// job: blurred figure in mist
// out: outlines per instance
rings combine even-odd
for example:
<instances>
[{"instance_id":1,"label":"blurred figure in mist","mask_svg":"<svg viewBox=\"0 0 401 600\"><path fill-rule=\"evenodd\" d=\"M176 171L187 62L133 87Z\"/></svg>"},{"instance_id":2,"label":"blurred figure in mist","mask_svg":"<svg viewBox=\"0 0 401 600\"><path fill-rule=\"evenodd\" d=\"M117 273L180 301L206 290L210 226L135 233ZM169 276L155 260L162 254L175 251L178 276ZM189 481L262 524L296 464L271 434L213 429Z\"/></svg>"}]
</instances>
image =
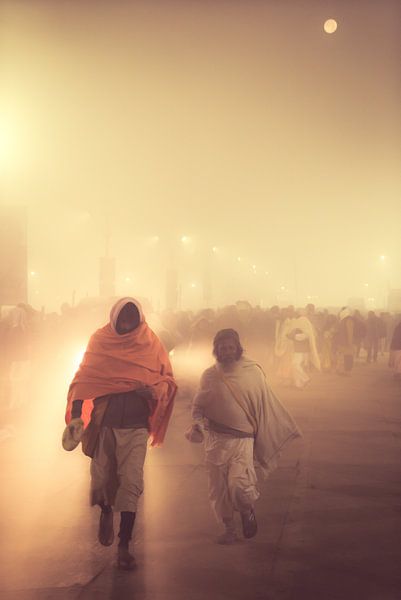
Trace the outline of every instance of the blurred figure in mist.
<instances>
[{"instance_id":1,"label":"blurred figure in mist","mask_svg":"<svg viewBox=\"0 0 401 600\"><path fill-rule=\"evenodd\" d=\"M311 303L308 303L305 308L300 310L300 314L306 317L311 324L313 328L315 338L315 342L317 350L320 351L321 343L321 339L322 329L324 322L324 315L316 311L315 305Z\"/></svg>"},{"instance_id":2,"label":"blurred figure in mist","mask_svg":"<svg viewBox=\"0 0 401 600\"><path fill-rule=\"evenodd\" d=\"M213 321L201 313L193 322L190 328L190 335L188 345L188 352L197 354L197 352L207 350L209 357L210 353L208 346L210 339L214 333L213 328Z\"/></svg>"},{"instance_id":3,"label":"blurred figure in mist","mask_svg":"<svg viewBox=\"0 0 401 600\"><path fill-rule=\"evenodd\" d=\"M395 378L401 381L401 317L394 330L391 341L390 346L389 367L393 369Z\"/></svg>"},{"instance_id":4,"label":"blurred figure in mist","mask_svg":"<svg viewBox=\"0 0 401 600\"><path fill-rule=\"evenodd\" d=\"M331 372L335 368L336 362L334 340L337 329L337 317L334 315L328 314L326 318L322 333L321 356L321 363L322 371L327 372Z\"/></svg>"},{"instance_id":5,"label":"blurred figure in mist","mask_svg":"<svg viewBox=\"0 0 401 600\"><path fill-rule=\"evenodd\" d=\"M366 322L366 327L365 346L367 354L366 362L369 363L373 362L377 362L377 358L379 347L379 342L381 334L381 327L380 320L373 311L369 311Z\"/></svg>"},{"instance_id":6,"label":"blurred figure in mist","mask_svg":"<svg viewBox=\"0 0 401 600\"><path fill-rule=\"evenodd\" d=\"M277 358L275 354L276 333L278 329L278 324L280 321L280 309L276 304L267 311L265 328L264 329L264 333L265 337L264 342L266 346L266 371L273 374L276 370Z\"/></svg>"},{"instance_id":7,"label":"blurred figure in mist","mask_svg":"<svg viewBox=\"0 0 401 600\"><path fill-rule=\"evenodd\" d=\"M361 314L359 310L355 310L353 315L354 321L354 336L355 354L355 358L359 358L362 345L365 338L367 329L365 320Z\"/></svg>"},{"instance_id":8,"label":"blurred figure in mist","mask_svg":"<svg viewBox=\"0 0 401 600\"><path fill-rule=\"evenodd\" d=\"M239 512L242 524L242 531L245 538L252 538L258 533L254 505L260 495L257 485L257 478L254 463L254 455L266 477L275 467L279 452L286 443L300 435L298 428L286 410L280 403L268 386L264 372L256 362L243 356L243 350L238 333L232 329L224 329L217 333L213 342L213 353L216 359L215 365L207 369L202 375L199 390L193 401L192 417L196 421L205 423L205 452L209 483L209 497L217 520L224 528L224 533L217 539L220 544L234 544L238 538L234 514ZM192 427L199 427L198 422Z\"/></svg>"},{"instance_id":9,"label":"blurred figure in mist","mask_svg":"<svg viewBox=\"0 0 401 600\"><path fill-rule=\"evenodd\" d=\"M387 324L387 314L383 312L382 312L378 318L379 324L379 351L382 356L383 356L386 350L387 330L388 329Z\"/></svg>"},{"instance_id":10,"label":"blurred figure in mist","mask_svg":"<svg viewBox=\"0 0 401 600\"><path fill-rule=\"evenodd\" d=\"M293 348L291 370L292 385L298 389L302 389L311 381L310 368L311 363L319 371L321 368L319 356L317 350L315 329L310 321L304 314L292 320L290 332L286 336L293 341Z\"/></svg>"},{"instance_id":11,"label":"blurred figure in mist","mask_svg":"<svg viewBox=\"0 0 401 600\"><path fill-rule=\"evenodd\" d=\"M109 324L97 330L91 338L80 366L69 388L66 416L67 426L63 435L63 447L68 450L74 449L82 435L82 449L91 459L91 505L100 507L98 538L101 545L110 546L114 541L113 510L120 512L120 522L117 564L121 569L132 569L135 565L135 560L129 550L136 514L138 500L143 490L143 467L149 439L151 446L160 446L164 439L172 410L176 387L167 353L160 341L147 324L139 302L132 298L122 298L111 309Z\"/></svg>"},{"instance_id":12,"label":"blurred figure in mist","mask_svg":"<svg viewBox=\"0 0 401 600\"><path fill-rule=\"evenodd\" d=\"M337 356L337 372L339 375L350 376L353 368L355 351L354 332L354 320L348 307L343 307L339 314L339 322L337 331L335 336L335 340Z\"/></svg>"},{"instance_id":13,"label":"blurred figure in mist","mask_svg":"<svg viewBox=\"0 0 401 600\"><path fill-rule=\"evenodd\" d=\"M279 381L284 385L291 385L292 375L292 362L294 347L293 340L288 337L288 335L292 328L292 324L295 314L293 307L289 306L288 308L282 309L279 320L276 325L275 354L277 358L277 368L276 375Z\"/></svg>"},{"instance_id":14,"label":"blurred figure in mist","mask_svg":"<svg viewBox=\"0 0 401 600\"><path fill-rule=\"evenodd\" d=\"M35 325L40 315L30 305L21 303L11 309L4 319L1 327L2 341L2 395L5 407L13 412L22 407L27 400L29 393L29 383L31 379L31 363L33 356L33 348L37 333Z\"/></svg>"}]
</instances>

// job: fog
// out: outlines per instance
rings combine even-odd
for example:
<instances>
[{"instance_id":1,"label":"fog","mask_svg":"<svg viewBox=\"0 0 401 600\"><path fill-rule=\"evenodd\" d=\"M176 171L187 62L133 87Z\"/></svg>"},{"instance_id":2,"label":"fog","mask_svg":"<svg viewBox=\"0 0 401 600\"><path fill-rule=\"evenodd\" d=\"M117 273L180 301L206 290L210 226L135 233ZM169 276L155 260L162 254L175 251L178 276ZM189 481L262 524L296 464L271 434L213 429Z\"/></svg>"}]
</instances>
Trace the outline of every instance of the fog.
<instances>
[{"instance_id":1,"label":"fog","mask_svg":"<svg viewBox=\"0 0 401 600\"><path fill-rule=\"evenodd\" d=\"M0 558L3 583L9 589L64 587L89 580L106 555L104 549L91 547L96 537L96 515L87 508L89 464L80 451L70 456L60 446L67 389L91 333L104 322L115 295L140 297L149 323L165 340L179 385L179 401L166 455L151 453L146 476L150 491L143 512L160 515L169 471L163 465L195 468L202 460L195 449L182 450L183 432L189 418L189 403L203 369L212 362L211 340L218 327L233 326L229 311L215 314L212 319L162 320L160 312L218 308L244 301L234 323L251 355L274 372L274 320L269 348L260 335L258 307L314 304L336 310L353 298L363 309L385 309L389 290L401 288L401 157L400 2L389 0L305 0L147 1L118 2L3 0L0 10L0 203L3 216L20 206L27 212L27 301L37 312L30 316L33 334L22 328L20 346L30 343L29 354L2 360L0 377L2 465L5 481L1 496L3 549ZM98 306L101 258L115 260L116 275L108 280L112 290ZM168 500L186 497L179 468L168 483L175 487ZM0 255L2 273L16 269L12 247ZM158 520L148 519L153 547L159 542ZM338 30L326 35L322 23L330 17L337 19ZM195 501L208 510L206 497L191 498L184 508L189 513ZM156 581L151 561L145 576ZM389 319L387 350L395 322ZM65 303L79 308L69 313Z\"/></svg>"},{"instance_id":2,"label":"fog","mask_svg":"<svg viewBox=\"0 0 401 600\"><path fill-rule=\"evenodd\" d=\"M166 268L174 269L179 291L178 308L191 309L229 304L241 298L262 306L313 303L322 306L342 306L351 297L363 298L368 308L384 307L388 289L400 287L401 148L399 2L392 2L245 1L223 2L46 2L33 0L1 3L1 203L6 206L27 206L29 301L34 307L57 311L63 302L74 302L99 294L99 258L107 254L116 260L115 294L130 294L148 298L156 310L165 308ZM339 29L330 36L323 31L324 20L330 17L337 19Z\"/></svg>"}]
</instances>

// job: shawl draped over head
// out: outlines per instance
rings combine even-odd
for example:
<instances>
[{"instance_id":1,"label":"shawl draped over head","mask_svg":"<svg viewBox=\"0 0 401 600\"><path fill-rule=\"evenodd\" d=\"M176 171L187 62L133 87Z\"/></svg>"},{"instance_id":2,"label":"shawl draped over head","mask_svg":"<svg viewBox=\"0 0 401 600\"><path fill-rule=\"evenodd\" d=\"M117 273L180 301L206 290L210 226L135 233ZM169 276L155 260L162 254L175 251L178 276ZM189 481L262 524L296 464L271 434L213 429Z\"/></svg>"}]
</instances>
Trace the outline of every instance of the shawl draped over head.
<instances>
[{"instance_id":1,"label":"shawl draped over head","mask_svg":"<svg viewBox=\"0 0 401 600\"><path fill-rule=\"evenodd\" d=\"M310 354L310 358L312 363L317 370L321 370L320 359L317 351L316 340L316 335L315 330L312 324L309 319L305 316L300 316L300 317L293 319L289 329L290 333L296 329L300 329L308 338L309 342Z\"/></svg>"},{"instance_id":2,"label":"shawl draped over head","mask_svg":"<svg viewBox=\"0 0 401 600\"><path fill-rule=\"evenodd\" d=\"M94 399L105 395L121 393L148 386L152 388L156 401L149 419L150 446L159 446L163 442L172 410L177 387L174 380L171 365L166 351L158 338L146 323L140 303L132 298L122 298L112 307L110 315L110 323L99 329L91 336L85 354L69 388L67 399L67 406L65 418L67 425L70 421L73 400L83 400L82 417L85 428L90 420ZM121 335L116 332L117 319L121 310L129 301L137 307L140 318L140 325L131 332Z\"/></svg>"},{"instance_id":3,"label":"shawl draped over head","mask_svg":"<svg viewBox=\"0 0 401 600\"><path fill-rule=\"evenodd\" d=\"M266 377L260 365L248 358L243 356L235 365L233 369L223 371L223 378L220 372L223 368L219 364L206 370L201 379L200 388L194 400L194 404L204 408L201 411L204 417L208 419L208 406L218 402L222 395L227 395L234 402L233 392L240 401L242 406L250 416L250 420L256 424L254 448L254 457L266 478L276 467L281 451L290 441L302 436L294 420L272 391L267 382Z\"/></svg>"}]
</instances>

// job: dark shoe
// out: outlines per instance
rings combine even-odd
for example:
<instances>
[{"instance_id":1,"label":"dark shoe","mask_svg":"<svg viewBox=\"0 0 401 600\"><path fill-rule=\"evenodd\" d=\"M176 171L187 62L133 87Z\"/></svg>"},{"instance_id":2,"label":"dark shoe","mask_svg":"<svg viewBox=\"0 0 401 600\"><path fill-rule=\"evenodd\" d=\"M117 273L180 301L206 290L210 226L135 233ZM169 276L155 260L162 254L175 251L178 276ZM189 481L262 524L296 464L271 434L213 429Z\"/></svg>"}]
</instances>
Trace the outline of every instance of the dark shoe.
<instances>
[{"instance_id":1,"label":"dark shoe","mask_svg":"<svg viewBox=\"0 0 401 600\"><path fill-rule=\"evenodd\" d=\"M241 515L243 534L245 538L251 538L255 536L257 532L257 526L256 517L253 509L248 510L248 511L240 513Z\"/></svg>"},{"instance_id":2,"label":"dark shoe","mask_svg":"<svg viewBox=\"0 0 401 600\"><path fill-rule=\"evenodd\" d=\"M109 511L102 510L100 516L99 526L98 537L100 543L105 546L111 546L114 540L113 517L113 512L110 507Z\"/></svg>"},{"instance_id":3,"label":"dark shoe","mask_svg":"<svg viewBox=\"0 0 401 600\"><path fill-rule=\"evenodd\" d=\"M226 530L222 535L220 535L217 539L217 543L223 545L231 545L238 541L238 538L235 531Z\"/></svg>"},{"instance_id":4,"label":"dark shoe","mask_svg":"<svg viewBox=\"0 0 401 600\"><path fill-rule=\"evenodd\" d=\"M122 546L118 546L117 565L118 568L124 570L133 570L136 566L136 564L134 556L130 554L128 548Z\"/></svg>"}]
</instances>

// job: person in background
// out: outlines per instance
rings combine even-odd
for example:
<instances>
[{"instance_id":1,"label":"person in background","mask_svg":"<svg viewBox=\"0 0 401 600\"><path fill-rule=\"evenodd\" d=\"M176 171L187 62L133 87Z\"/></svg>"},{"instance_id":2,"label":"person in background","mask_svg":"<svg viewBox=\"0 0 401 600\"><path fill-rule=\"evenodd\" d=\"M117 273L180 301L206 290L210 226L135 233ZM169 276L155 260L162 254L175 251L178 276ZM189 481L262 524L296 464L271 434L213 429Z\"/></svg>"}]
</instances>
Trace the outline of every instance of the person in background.
<instances>
[{"instance_id":1,"label":"person in background","mask_svg":"<svg viewBox=\"0 0 401 600\"><path fill-rule=\"evenodd\" d=\"M291 331L286 336L293 341L292 369L291 372L293 385L298 389L303 389L309 383L311 378L310 373L310 364L312 363L317 370L321 370L320 361L316 345L316 334L315 329L307 316L302 315L292 320Z\"/></svg>"},{"instance_id":2,"label":"person in background","mask_svg":"<svg viewBox=\"0 0 401 600\"><path fill-rule=\"evenodd\" d=\"M395 379L401 380L401 318L394 330L390 346L389 365L394 371L394 375Z\"/></svg>"},{"instance_id":3,"label":"person in background","mask_svg":"<svg viewBox=\"0 0 401 600\"><path fill-rule=\"evenodd\" d=\"M292 326L295 316L294 308L290 306L280 311L280 319L276 321L275 351L277 369L276 374L277 378L282 384L287 386L291 385L292 377L292 363L294 347L293 346L293 342L288 336L293 327Z\"/></svg>"},{"instance_id":4,"label":"person in background","mask_svg":"<svg viewBox=\"0 0 401 600\"><path fill-rule=\"evenodd\" d=\"M366 335L366 327L365 320L361 314L359 310L355 310L353 315L354 323L354 334L355 354L355 358L359 358L362 345Z\"/></svg>"},{"instance_id":5,"label":"person in background","mask_svg":"<svg viewBox=\"0 0 401 600\"><path fill-rule=\"evenodd\" d=\"M107 546L112 544L114 539L113 510L120 512L120 522L117 564L121 569L132 569L135 565L135 560L129 549L139 499L143 490L143 467L149 439L151 446L160 446L164 439L172 410L176 387L167 353L158 338L146 323L140 303L133 298L122 298L112 307L109 324L97 330L91 338L80 366L69 388L66 415L67 426L63 435L63 446L68 450L73 449L81 439L84 453L91 457L91 505L100 507L100 517L98 537L101 544Z\"/></svg>"},{"instance_id":6,"label":"person in background","mask_svg":"<svg viewBox=\"0 0 401 600\"><path fill-rule=\"evenodd\" d=\"M353 368L355 351L354 332L354 321L349 308L345 306L341 310L339 314L339 322L337 331L335 336L335 340L338 358L337 363L337 374L345 376L350 376Z\"/></svg>"},{"instance_id":7,"label":"person in background","mask_svg":"<svg viewBox=\"0 0 401 600\"><path fill-rule=\"evenodd\" d=\"M369 311L368 314L366 324L366 333L365 342L367 354L366 363L377 362L377 358L379 346L380 333L381 329L380 320L373 311Z\"/></svg>"},{"instance_id":8,"label":"person in background","mask_svg":"<svg viewBox=\"0 0 401 600\"><path fill-rule=\"evenodd\" d=\"M380 355L382 355L383 356L386 350L387 326L386 319L386 314L385 312L381 312L379 317L378 318L377 316L378 320L379 340L378 343Z\"/></svg>"},{"instance_id":9,"label":"person in background","mask_svg":"<svg viewBox=\"0 0 401 600\"><path fill-rule=\"evenodd\" d=\"M337 327L337 318L335 315L329 314L326 318L322 333L321 359L321 363L322 371L327 373L332 371L335 367L336 361L333 342Z\"/></svg>"}]
</instances>

